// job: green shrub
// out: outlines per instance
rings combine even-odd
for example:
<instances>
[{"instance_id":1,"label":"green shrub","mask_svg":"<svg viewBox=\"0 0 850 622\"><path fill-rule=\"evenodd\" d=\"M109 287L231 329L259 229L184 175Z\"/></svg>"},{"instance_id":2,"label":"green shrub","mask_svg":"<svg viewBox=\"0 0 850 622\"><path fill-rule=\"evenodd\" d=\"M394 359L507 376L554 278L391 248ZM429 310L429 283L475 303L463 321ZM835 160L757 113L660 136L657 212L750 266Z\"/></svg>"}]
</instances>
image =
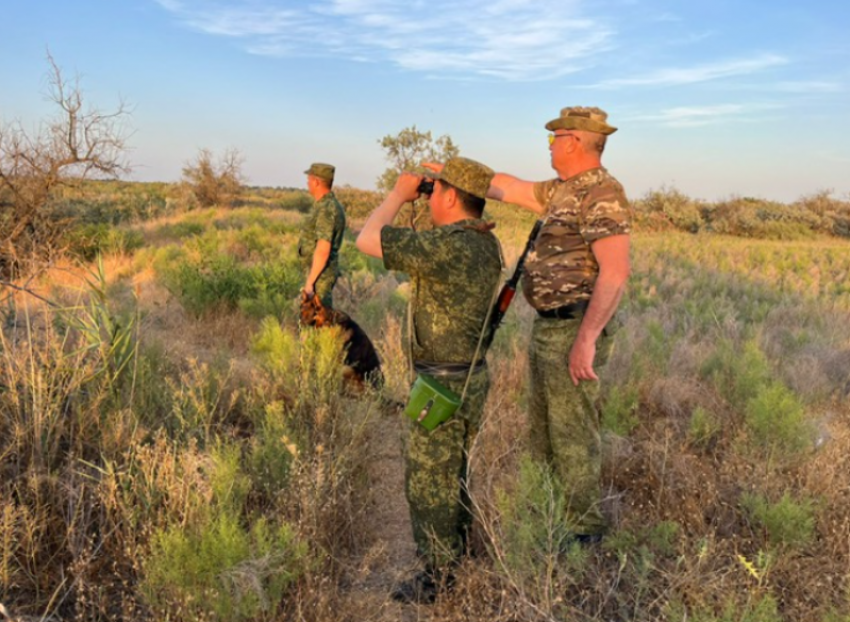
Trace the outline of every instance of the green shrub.
<instances>
[{"instance_id":1,"label":"green shrub","mask_svg":"<svg viewBox=\"0 0 850 622\"><path fill-rule=\"evenodd\" d=\"M746 603L738 603L732 597L728 598L721 613L717 614L713 609L706 607L698 607L690 611L680 603L672 603L667 609L666 619L677 620L687 620L691 622L786 622L785 618L779 614L776 599L770 595L751 597Z\"/></svg>"},{"instance_id":2,"label":"green shrub","mask_svg":"<svg viewBox=\"0 0 850 622\"><path fill-rule=\"evenodd\" d=\"M271 224L268 211L263 209L255 208L243 208L245 207L228 212L224 215L213 220L213 224L214 228L220 231L225 230L236 230L243 231L247 229L253 229L257 231L267 231Z\"/></svg>"},{"instance_id":3,"label":"green shrub","mask_svg":"<svg viewBox=\"0 0 850 622\"><path fill-rule=\"evenodd\" d=\"M373 212L375 208L381 204L384 196L381 192L375 191L357 189L349 186L340 186L334 188L335 194L344 207L348 218L364 218Z\"/></svg>"},{"instance_id":4,"label":"green shrub","mask_svg":"<svg viewBox=\"0 0 850 622\"><path fill-rule=\"evenodd\" d=\"M278 208L285 210L290 210L302 213L308 213L312 207L314 202L310 195L305 191L296 191L285 192L278 202Z\"/></svg>"},{"instance_id":5,"label":"green shrub","mask_svg":"<svg viewBox=\"0 0 850 622\"><path fill-rule=\"evenodd\" d=\"M294 311L294 303L303 284L303 278L300 266L296 259L291 258L283 261L275 261L261 264L245 269L244 277L246 281L238 303L238 307L250 316L259 318L271 315L280 318Z\"/></svg>"},{"instance_id":6,"label":"green shrub","mask_svg":"<svg viewBox=\"0 0 850 622\"><path fill-rule=\"evenodd\" d=\"M251 264L239 261L235 256L221 251L222 238L214 230L209 234L194 238L181 251L170 245L154 254L153 265L163 283L190 313L197 316L217 308L233 309L240 308L249 315L257 318L272 315L279 317L291 311L303 279L298 261L293 257L281 259L274 256L268 261ZM272 244L264 239L264 233L252 226L238 233L240 240L248 243L255 254L262 255Z\"/></svg>"},{"instance_id":7,"label":"green shrub","mask_svg":"<svg viewBox=\"0 0 850 622\"><path fill-rule=\"evenodd\" d=\"M745 413L745 421L752 443L770 452L771 457L781 458L797 454L809 448L812 442L813 432L806 418L803 405L797 396L781 383L771 383L766 386L747 402Z\"/></svg>"},{"instance_id":8,"label":"green shrub","mask_svg":"<svg viewBox=\"0 0 850 622\"><path fill-rule=\"evenodd\" d=\"M199 262L184 259L173 266L165 269L164 278L166 286L179 300L187 312L197 316L216 307L235 309L240 299L244 297L250 285L244 270L232 256L217 253L210 256L206 256Z\"/></svg>"},{"instance_id":9,"label":"green shrub","mask_svg":"<svg viewBox=\"0 0 850 622\"><path fill-rule=\"evenodd\" d=\"M144 246L144 238L140 232L126 229L120 229L105 223L82 225L72 228L67 235L68 248L70 253L86 261L93 261L98 254L123 253L128 253Z\"/></svg>"},{"instance_id":10,"label":"green shrub","mask_svg":"<svg viewBox=\"0 0 850 622\"><path fill-rule=\"evenodd\" d=\"M264 517L251 519L247 528L243 517L252 481L241 466L241 445L217 441L202 461L195 463L196 473L187 475L196 480L194 488L207 488L209 494L186 497L193 507L184 509L182 518L178 515L170 517L168 523L154 531L149 554L143 563L141 591L153 611L163 618L187 620L252 620L272 617L285 589L305 570L306 547L297 540L291 528L285 523L274 526Z\"/></svg>"},{"instance_id":11,"label":"green shrub","mask_svg":"<svg viewBox=\"0 0 850 622\"><path fill-rule=\"evenodd\" d=\"M800 208L795 205L789 205L748 197L731 199L714 204L705 214L708 221L708 226L713 232L752 238L791 240L810 238L817 231L823 227L822 218L814 212Z\"/></svg>"},{"instance_id":12,"label":"green shrub","mask_svg":"<svg viewBox=\"0 0 850 622\"><path fill-rule=\"evenodd\" d=\"M663 187L659 190L650 191L641 199L633 203L640 220L647 222L658 219L653 217L660 216L670 222L675 228L692 233L698 232L703 225L701 207L700 203L688 197L676 189Z\"/></svg>"},{"instance_id":13,"label":"green shrub","mask_svg":"<svg viewBox=\"0 0 850 622\"><path fill-rule=\"evenodd\" d=\"M271 619L288 586L302 574L306 552L286 523L273 528L264 517L253 521L250 529L245 529L234 516L224 513L199 526L178 525L155 532L149 557L145 560L141 590L151 609L163 619L192 620L202 619L229 622L245 620Z\"/></svg>"},{"instance_id":14,"label":"green shrub","mask_svg":"<svg viewBox=\"0 0 850 622\"><path fill-rule=\"evenodd\" d=\"M178 222L165 224L158 228L157 235L166 238L174 238L179 239L196 236L203 234L206 229L206 225L200 222L186 220L182 220Z\"/></svg>"},{"instance_id":15,"label":"green shrub","mask_svg":"<svg viewBox=\"0 0 850 622\"><path fill-rule=\"evenodd\" d=\"M300 374L297 398L298 409L319 409L336 405L341 397L342 391L344 350L342 336L337 327L317 329L307 328L300 331L299 367Z\"/></svg>"},{"instance_id":16,"label":"green shrub","mask_svg":"<svg viewBox=\"0 0 850 622\"><path fill-rule=\"evenodd\" d=\"M282 382L293 376L298 364L299 356L299 343L297 335L289 331L284 331L275 317L267 317L261 323L259 330L252 340L251 347L252 353L258 357L260 364L272 377L276 381Z\"/></svg>"},{"instance_id":17,"label":"green shrub","mask_svg":"<svg viewBox=\"0 0 850 622\"><path fill-rule=\"evenodd\" d=\"M719 343L714 353L707 358L701 369L701 376L712 379L719 392L735 407L743 409L751 399L760 393L765 386L771 382L771 371L767 358L754 339L748 340L741 346L736 345L733 341L726 339Z\"/></svg>"},{"instance_id":18,"label":"green shrub","mask_svg":"<svg viewBox=\"0 0 850 622\"><path fill-rule=\"evenodd\" d=\"M651 549L664 556L672 556L676 550L676 545L681 534L681 526L676 521L662 521L650 528L647 533L647 540Z\"/></svg>"},{"instance_id":19,"label":"green shrub","mask_svg":"<svg viewBox=\"0 0 850 622\"><path fill-rule=\"evenodd\" d=\"M497 504L501 518L500 536L492 544L504 570L511 580L527 589L546 609L551 610L562 587L568 582L577 582L584 573L588 553L586 549L570 541L576 527L566 518L565 506L567 497L562 484L546 465L541 465L526 457L521 460L519 476L514 489L497 491Z\"/></svg>"},{"instance_id":20,"label":"green shrub","mask_svg":"<svg viewBox=\"0 0 850 622\"><path fill-rule=\"evenodd\" d=\"M210 451L210 464L208 477L216 508L219 512L237 515L241 512L251 488L251 479L242 471L241 462L241 448L235 444L227 444L219 441Z\"/></svg>"},{"instance_id":21,"label":"green shrub","mask_svg":"<svg viewBox=\"0 0 850 622\"><path fill-rule=\"evenodd\" d=\"M300 452L286 419L283 402L275 401L266 406L260 419L256 425L254 434L251 440L251 448L249 456L249 463L252 479L256 486L270 497L287 488L293 461Z\"/></svg>"},{"instance_id":22,"label":"green shrub","mask_svg":"<svg viewBox=\"0 0 850 622\"><path fill-rule=\"evenodd\" d=\"M662 375L666 375L669 363L671 349L673 341L672 337L662 324L654 319L647 322L647 334L642 344L640 350L642 357L645 361L645 365L655 374Z\"/></svg>"},{"instance_id":23,"label":"green shrub","mask_svg":"<svg viewBox=\"0 0 850 622\"><path fill-rule=\"evenodd\" d=\"M336 404L340 398L342 386L342 363L344 359L343 340L337 328L325 328L321 329L305 328L297 335L283 329L274 318L268 317L262 322L260 330L252 341L252 353L259 358L260 365L269 373L274 385L282 388L284 394L297 396L295 409L310 409L314 410Z\"/></svg>"},{"instance_id":24,"label":"green shrub","mask_svg":"<svg viewBox=\"0 0 850 622\"><path fill-rule=\"evenodd\" d=\"M721 431L721 427L720 422L715 414L698 406L693 411L690 419L688 432L692 443L696 446L703 447L709 446L719 435Z\"/></svg>"},{"instance_id":25,"label":"green shrub","mask_svg":"<svg viewBox=\"0 0 850 622\"><path fill-rule=\"evenodd\" d=\"M375 276L381 276L386 275L388 271L385 268L382 260L372 257L361 252L357 249L353 236L346 236L346 239L340 250L340 265L343 274L349 275L359 271L364 271Z\"/></svg>"},{"instance_id":26,"label":"green shrub","mask_svg":"<svg viewBox=\"0 0 850 622\"><path fill-rule=\"evenodd\" d=\"M681 526L676 521L661 521L661 522L633 531L626 529L620 529L606 536L603 546L606 550L615 552L620 556L627 555L643 557L653 561L657 555L666 556L671 556L675 554L678 542L681 535ZM639 549L643 549L642 553Z\"/></svg>"},{"instance_id":27,"label":"green shrub","mask_svg":"<svg viewBox=\"0 0 850 622\"><path fill-rule=\"evenodd\" d=\"M639 392L635 386L627 385L623 387L615 385L608 392L601 406L601 424L603 429L608 430L620 436L627 436L639 425L640 421L638 414L639 400Z\"/></svg>"},{"instance_id":28,"label":"green shrub","mask_svg":"<svg viewBox=\"0 0 850 622\"><path fill-rule=\"evenodd\" d=\"M774 546L796 548L804 547L813 540L815 527L814 504L811 500L807 499L796 501L786 492L778 502L772 504L767 497L757 494L745 493L741 498L741 505L751 521L758 527L764 530L770 544Z\"/></svg>"}]
</instances>

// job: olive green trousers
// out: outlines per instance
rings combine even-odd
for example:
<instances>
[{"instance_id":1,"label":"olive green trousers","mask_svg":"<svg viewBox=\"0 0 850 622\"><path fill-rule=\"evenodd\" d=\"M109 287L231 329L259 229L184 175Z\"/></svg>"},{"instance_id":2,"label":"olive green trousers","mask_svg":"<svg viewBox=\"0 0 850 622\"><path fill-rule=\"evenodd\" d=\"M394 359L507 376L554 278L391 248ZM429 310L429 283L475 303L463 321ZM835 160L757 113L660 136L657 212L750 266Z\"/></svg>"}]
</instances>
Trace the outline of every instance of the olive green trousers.
<instances>
[{"instance_id":1,"label":"olive green trousers","mask_svg":"<svg viewBox=\"0 0 850 622\"><path fill-rule=\"evenodd\" d=\"M599 381L581 381L578 386L574 385L568 371L570 353L582 319L552 319L537 317L534 322L530 347L530 389L529 446L533 458L549 465L564 488L568 506L563 509L576 534L598 534L605 531L606 523L601 510L601 456L600 419L598 407ZM598 338L594 369L598 375L610 355L612 338L605 335Z\"/></svg>"}]
</instances>

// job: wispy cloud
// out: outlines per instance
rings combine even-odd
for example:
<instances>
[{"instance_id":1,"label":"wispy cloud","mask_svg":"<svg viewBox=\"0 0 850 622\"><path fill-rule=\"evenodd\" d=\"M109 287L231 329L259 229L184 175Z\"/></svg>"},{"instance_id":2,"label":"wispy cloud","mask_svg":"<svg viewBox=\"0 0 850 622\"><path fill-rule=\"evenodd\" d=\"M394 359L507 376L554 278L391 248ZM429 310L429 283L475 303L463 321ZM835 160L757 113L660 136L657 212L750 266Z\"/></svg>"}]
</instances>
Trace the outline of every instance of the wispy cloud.
<instances>
[{"instance_id":1,"label":"wispy cloud","mask_svg":"<svg viewBox=\"0 0 850 622\"><path fill-rule=\"evenodd\" d=\"M657 113L631 116L629 120L634 121L654 122L667 127L682 128L698 127L721 123L738 122L751 122L762 116L766 112L781 109L783 105L771 103L762 103L760 104L723 104L707 106L692 106L668 108Z\"/></svg>"},{"instance_id":2,"label":"wispy cloud","mask_svg":"<svg viewBox=\"0 0 850 622\"><path fill-rule=\"evenodd\" d=\"M316 57L333 55L355 60L389 62L406 69L454 74L490 76L511 80L547 79L575 72L592 65L594 57L611 49L615 32L611 26L585 13L579 0L432 0L425 2L418 0L322 0L310 3L284 2L280 0L154 0L189 27L209 34L241 39L248 52L261 55Z\"/></svg>"},{"instance_id":3,"label":"wispy cloud","mask_svg":"<svg viewBox=\"0 0 850 622\"><path fill-rule=\"evenodd\" d=\"M770 68L787 64L788 60L781 56L773 54L762 54L754 58L733 60L684 68L671 68L661 69L645 75L632 78L614 79L600 82L592 86L599 88L613 88L637 86L669 86L688 85L732 77L752 74Z\"/></svg>"}]
</instances>

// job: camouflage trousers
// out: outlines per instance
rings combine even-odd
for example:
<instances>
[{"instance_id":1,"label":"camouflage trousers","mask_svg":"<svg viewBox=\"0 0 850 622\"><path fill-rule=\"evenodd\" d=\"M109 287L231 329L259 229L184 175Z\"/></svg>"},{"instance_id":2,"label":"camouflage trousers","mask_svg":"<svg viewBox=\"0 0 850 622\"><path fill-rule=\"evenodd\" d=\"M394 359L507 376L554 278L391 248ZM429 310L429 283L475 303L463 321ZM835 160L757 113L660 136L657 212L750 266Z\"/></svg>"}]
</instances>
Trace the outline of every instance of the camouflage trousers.
<instances>
[{"instance_id":1,"label":"camouflage trousers","mask_svg":"<svg viewBox=\"0 0 850 622\"><path fill-rule=\"evenodd\" d=\"M405 488L417 552L429 568L438 569L460 558L465 551L468 533L472 523L472 517L468 486L469 453L478 431L489 386L489 374L486 368L473 375L463 404L453 417L430 432L420 425L408 419L405 443ZM456 379L439 379L441 384L461 395L466 376Z\"/></svg>"},{"instance_id":2,"label":"camouflage trousers","mask_svg":"<svg viewBox=\"0 0 850 622\"><path fill-rule=\"evenodd\" d=\"M601 450L599 413L597 405L599 386L598 381L582 381L576 388L568 373L569 355L582 319L550 319L537 317L534 322L530 350L530 401L529 442L532 458L548 463L563 486L567 501L566 514L576 533L595 534L604 532L606 525L601 509ZM593 369L598 373L608 360L613 340L608 336L599 336Z\"/></svg>"}]
</instances>

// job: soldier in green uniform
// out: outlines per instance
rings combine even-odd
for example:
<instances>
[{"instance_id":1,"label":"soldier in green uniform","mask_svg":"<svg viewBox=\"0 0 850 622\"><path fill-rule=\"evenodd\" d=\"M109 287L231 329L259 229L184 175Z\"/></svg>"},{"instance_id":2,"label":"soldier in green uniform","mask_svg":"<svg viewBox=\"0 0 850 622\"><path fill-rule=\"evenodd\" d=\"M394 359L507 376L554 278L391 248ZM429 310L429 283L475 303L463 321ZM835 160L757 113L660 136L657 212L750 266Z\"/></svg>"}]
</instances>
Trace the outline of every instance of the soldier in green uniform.
<instances>
[{"instance_id":1,"label":"soldier in green uniform","mask_svg":"<svg viewBox=\"0 0 850 622\"><path fill-rule=\"evenodd\" d=\"M466 480L468 453L478 431L490 380L482 352L478 361L472 361L502 272L501 251L489 224L481 219L492 171L480 163L464 158L449 159L436 181L429 203L434 229L420 232L391 225L403 204L417 198L421 176L404 172L384 202L371 214L357 240L357 247L366 254L383 258L386 268L408 273L412 286L411 354L415 371L432 375L441 383L460 395L471 368L472 372L464 403L452 418L430 432L413 421L407 421L405 487L418 552L425 562L425 571L398 586L392 597L403 602L433 602L440 584L449 580L451 566L463 553L471 520Z\"/></svg>"},{"instance_id":2,"label":"soldier in green uniform","mask_svg":"<svg viewBox=\"0 0 850 622\"><path fill-rule=\"evenodd\" d=\"M599 541L607 527L601 509L601 466L598 404L599 384L595 370L605 365L610 352L612 327L608 325L622 297L630 270L629 243L631 211L621 184L600 164L607 137L617 129L607 123L607 113L595 107L568 107L545 126L549 131L551 164L558 177L536 184L505 174L495 174L488 197L515 204L542 215L544 224L524 267L523 288L526 299L536 311L530 348L530 444L532 455L549 464L566 488L567 512L575 541L586 543Z\"/></svg>"},{"instance_id":3,"label":"soldier in green uniform","mask_svg":"<svg viewBox=\"0 0 850 622\"><path fill-rule=\"evenodd\" d=\"M339 274L339 251L342 244L346 221L344 210L332 191L335 171L335 167L329 164L313 163L306 172L308 190L314 201L313 207L303 223L298 248L298 253L305 275L305 283L302 291L309 296L318 295L325 307L333 308L332 291Z\"/></svg>"}]
</instances>

